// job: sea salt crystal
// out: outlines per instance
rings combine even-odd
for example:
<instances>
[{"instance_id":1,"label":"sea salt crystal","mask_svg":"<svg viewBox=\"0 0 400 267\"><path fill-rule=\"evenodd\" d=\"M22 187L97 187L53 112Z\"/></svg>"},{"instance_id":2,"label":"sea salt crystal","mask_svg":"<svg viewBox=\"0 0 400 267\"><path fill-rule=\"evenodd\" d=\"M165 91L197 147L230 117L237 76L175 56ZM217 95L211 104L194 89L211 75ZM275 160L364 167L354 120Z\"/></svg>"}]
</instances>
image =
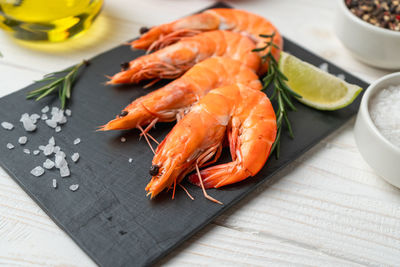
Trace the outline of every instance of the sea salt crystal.
<instances>
[{"instance_id":1,"label":"sea salt crystal","mask_svg":"<svg viewBox=\"0 0 400 267\"><path fill-rule=\"evenodd\" d=\"M78 190L79 186L79 184L74 184L70 186L69 189L74 192L74 191Z\"/></svg>"},{"instance_id":2,"label":"sea salt crystal","mask_svg":"<svg viewBox=\"0 0 400 267\"><path fill-rule=\"evenodd\" d=\"M78 161L80 157L79 153L74 153L71 157L71 158L73 162L77 162Z\"/></svg>"},{"instance_id":3,"label":"sea salt crystal","mask_svg":"<svg viewBox=\"0 0 400 267\"><path fill-rule=\"evenodd\" d=\"M52 160L48 159L45 159L47 160L43 163L43 167L47 169L52 169L55 165L55 164Z\"/></svg>"},{"instance_id":4,"label":"sea salt crystal","mask_svg":"<svg viewBox=\"0 0 400 267\"><path fill-rule=\"evenodd\" d=\"M57 131L57 133L61 131L61 127L60 126L56 126L55 131L56 133Z\"/></svg>"},{"instance_id":5,"label":"sea salt crystal","mask_svg":"<svg viewBox=\"0 0 400 267\"><path fill-rule=\"evenodd\" d=\"M49 140L48 144L50 144L54 146L55 145L55 141L54 137L51 137Z\"/></svg>"},{"instance_id":6,"label":"sea salt crystal","mask_svg":"<svg viewBox=\"0 0 400 267\"><path fill-rule=\"evenodd\" d=\"M12 130L14 127L14 125L8 122L2 122L1 125L4 129L8 130Z\"/></svg>"},{"instance_id":7,"label":"sea salt crystal","mask_svg":"<svg viewBox=\"0 0 400 267\"><path fill-rule=\"evenodd\" d=\"M67 116L71 116L72 115L72 111L70 109L66 109L65 112L65 113Z\"/></svg>"},{"instance_id":8,"label":"sea salt crystal","mask_svg":"<svg viewBox=\"0 0 400 267\"><path fill-rule=\"evenodd\" d=\"M64 152L62 151L60 151L56 153L55 158L55 164L56 168L60 168L65 165L67 165L67 163L65 159L66 156Z\"/></svg>"},{"instance_id":9,"label":"sea salt crystal","mask_svg":"<svg viewBox=\"0 0 400 267\"><path fill-rule=\"evenodd\" d=\"M31 114L30 117L31 120L35 125L40 117L41 119L41 116L37 114Z\"/></svg>"},{"instance_id":10,"label":"sea salt crystal","mask_svg":"<svg viewBox=\"0 0 400 267\"><path fill-rule=\"evenodd\" d=\"M52 112L52 118L50 118L58 123L62 122L63 121L67 122L66 121L64 114L64 111L60 109L60 110L55 111L57 112Z\"/></svg>"},{"instance_id":11,"label":"sea salt crystal","mask_svg":"<svg viewBox=\"0 0 400 267\"><path fill-rule=\"evenodd\" d=\"M70 176L70 171L68 165L64 165L59 169L60 171L60 176L62 177L66 177Z\"/></svg>"},{"instance_id":12,"label":"sea salt crystal","mask_svg":"<svg viewBox=\"0 0 400 267\"><path fill-rule=\"evenodd\" d=\"M30 173L34 176L38 177L44 174L45 170L40 166L35 167L34 169L32 169Z\"/></svg>"},{"instance_id":13,"label":"sea salt crystal","mask_svg":"<svg viewBox=\"0 0 400 267\"><path fill-rule=\"evenodd\" d=\"M6 147L10 150L14 148L14 145L10 143L7 143Z\"/></svg>"},{"instance_id":14,"label":"sea salt crystal","mask_svg":"<svg viewBox=\"0 0 400 267\"><path fill-rule=\"evenodd\" d=\"M61 124L65 124L67 121L67 117L65 116L61 117L63 118L57 123Z\"/></svg>"},{"instance_id":15,"label":"sea salt crystal","mask_svg":"<svg viewBox=\"0 0 400 267\"><path fill-rule=\"evenodd\" d=\"M19 136L18 142L19 144L24 145L26 144L28 139L27 138L26 136L21 136L20 138Z\"/></svg>"},{"instance_id":16,"label":"sea salt crystal","mask_svg":"<svg viewBox=\"0 0 400 267\"><path fill-rule=\"evenodd\" d=\"M55 190L57 187L57 180L56 179L52 179L52 186Z\"/></svg>"},{"instance_id":17,"label":"sea salt crystal","mask_svg":"<svg viewBox=\"0 0 400 267\"><path fill-rule=\"evenodd\" d=\"M324 62L326 63L322 63L320 66L319 64L319 68L323 71L328 72L328 63Z\"/></svg>"},{"instance_id":18,"label":"sea salt crystal","mask_svg":"<svg viewBox=\"0 0 400 267\"><path fill-rule=\"evenodd\" d=\"M80 138L76 138L73 142L74 145L76 145L80 143L81 141L81 139Z\"/></svg>"},{"instance_id":19,"label":"sea salt crystal","mask_svg":"<svg viewBox=\"0 0 400 267\"><path fill-rule=\"evenodd\" d=\"M26 154L30 154L30 150L28 149L23 149L23 152Z\"/></svg>"},{"instance_id":20,"label":"sea salt crystal","mask_svg":"<svg viewBox=\"0 0 400 267\"><path fill-rule=\"evenodd\" d=\"M56 128L57 126L57 122L55 120L51 119L48 119L45 121L48 126L52 128Z\"/></svg>"},{"instance_id":21,"label":"sea salt crystal","mask_svg":"<svg viewBox=\"0 0 400 267\"><path fill-rule=\"evenodd\" d=\"M67 163L65 159L65 158L59 156L57 157L56 155L55 160L55 164L56 168L60 169L61 167L66 165Z\"/></svg>"},{"instance_id":22,"label":"sea salt crystal","mask_svg":"<svg viewBox=\"0 0 400 267\"><path fill-rule=\"evenodd\" d=\"M58 114L59 108L57 107L52 107L51 112L52 115L56 114L57 112Z\"/></svg>"},{"instance_id":23,"label":"sea salt crystal","mask_svg":"<svg viewBox=\"0 0 400 267\"><path fill-rule=\"evenodd\" d=\"M49 144L46 145L44 151L43 149L43 154L46 156L48 156L52 154L53 154L54 150L54 145L53 145L49 143Z\"/></svg>"},{"instance_id":24,"label":"sea salt crystal","mask_svg":"<svg viewBox=\"0 0 400 267\"><path fill-rule=\"evenodd\" d=\"M59 157L65 158L66 156L66 154L62 151L61 150L55 154L57 155L55 156L61 156Z\"/></svg>"},{"instance_id":25,"label":"sea salt crystal","mask_svg":"<svg viewBox=\"0 0 400 267\"><path fill-rule=\"evenodd\" d=\"M389 86L388 88L381 90L371 99L369 107L370 115L375 125L385 138L393 144L400 148L400 85L395 86Z\"/></svg>"},{"instance_id":26,"label":"sea salt crystal","mask_svg":"<svg viewBox=\"0 0 400 267\"><path fill-rule=\"evenodd\" d=\"M132 163L133 161L132 157L131 159L130 157L128 160L129 163Z\"/></svg>"},{"instance_id":27,"label":"sea salt crystal","mask_svg":"<svg viewBox=\"0 0 400 267\"><path fill-rule=\"evenodd\" d=\"M120 141L123 143L126 142L126 138L125 137L121 137Z\"/></svg>"},{"instance_id":28,"label":"sea salt crystal","mask_svg":"<svg viewBox=\"0 0 400 267\"><path fill-rule=\"evenodd\" d=\"M54 149L53 153L57 153L56 154L61 151L60 147L59 146L55 146Z\"/></svg>"},{"instance_id":29,"label":"sea salt crystal","mask_svg":"<svg viewBox=\"0 0 400 267\"><path fill-rule=\"evenodd\" d=\"M30 117L28 113L23 113L20 119L20 122L22 122L24 129L29 132L35 131L37 127L34 123Z\"/></svg>"},{"instance_id":30,"label":"sea salt crystal","mask_svg":"<svg viewBox=\"0 0 400 267\"><path fill-rule=\"evenodd\" d=\"M38 150L34 150L33 153L33 155L37 155L41 152Z\"/></svg>"},{"instance_id":31,"label":"sea salt crystal","mask_svg":"<svg viewBox=\"0 0 400 267\"><path fill-rule=\"evenodd\" d=\"M41 112L43 113L47 113L49 110L49 106L44 106L46 107L42 108Z\"/></svg>"},{"instance_id":32,"label":"sea salt crystal","mask_svg":"<svg viewBox=\"0 0 400 267\"><path fill-rule=\"evenodd\" d=\"M47 114L42 114L41 119L41 120L45 120L44 121L48 119L48 118Z\"/></svg>"},{"instance_id":33,"label":"sea salt crystal","mask_svg":"<svg viewBox=\"0 0 400 267\"><path fill-rule=\"evenodd\" d=\"M342 80L345 80L345 75L343 74L338 74L337 77Z\"/></svg>"}]
</instances>

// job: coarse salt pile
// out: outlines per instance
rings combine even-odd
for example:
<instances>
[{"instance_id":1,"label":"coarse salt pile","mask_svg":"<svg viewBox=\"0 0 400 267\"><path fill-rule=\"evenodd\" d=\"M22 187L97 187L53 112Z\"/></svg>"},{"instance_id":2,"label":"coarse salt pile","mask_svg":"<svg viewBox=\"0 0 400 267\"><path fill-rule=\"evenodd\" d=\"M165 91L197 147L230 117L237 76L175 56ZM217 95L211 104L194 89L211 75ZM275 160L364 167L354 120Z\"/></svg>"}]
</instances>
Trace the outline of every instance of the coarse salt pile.
<instances>
[{"instance_id":1,"label":"coarse salt pile","mask_svg":"<svg viewBox=\"0 0 400 267\"><path fill-rule=\"evenodd\" d=\"M64 110L60 109L56 107L52 107L51 112L52 117L50 119L46 119L45 122L49 127L56 129L56 133L57 132L61 131L61 128L59 126L59 124L65 124L67 121L67 119L65 115L64 114Z\"/></svg>"},{"instance_id":2,"label":"coarse salt pile","mask_svg":"<svg viewBox=\"0 0 400 267\"><path fill-rule=\"evenodd\" d=\"M370 115L374 123L383 136L392 143L400 148L400 85L395 86L391 86L388 88L379 91L371 100L369 107Z\"/></svg>"},{"instance_id":3,"label":"coarse salt pile","mask_svg":"<svg viewBox=\"0 0 400 267\"><path fill-rule=\"evenodd\" d=\"M30 149L26 148L28 141L28 136L20 136L17 140L19 145L26 147L22 149L22 152L28 155L32 154L36 156L40 155L41 151L46 160L40 165L33 168L30 172L32 176L39 177L43 175L48 171L54 169L58 169L59 173L62 178L69 177L71 174L67 160L67 156L57 144L56 146L56 141L54 137L50 138L47 144L38 146L39 150L34 148ZM29 134L37 130L40 120L49 127L53 129L57 132L61 131L61 125L66 124L68 120L67 117L72 117L72 111L68 109L64 110L57 107L52 107L46 106L41 109L41 115L35 113L31 114L25 113L21 115L20 120L24 129ZM14 129L14 124L3 120L0 125L4 130L10 131ZM79 153L75 152L70 157L73 162L77 163L80 157ZM79 184L73 184L68 188L73 192L79 189ZM52 179L52 187L55 189L59 187L56 179ZM7 143L6 146L8 150L12 150L16 147L11 143ZM78 145L81 141L80 137L73 140L73 145Z\"/></svg>"}]
</instances>

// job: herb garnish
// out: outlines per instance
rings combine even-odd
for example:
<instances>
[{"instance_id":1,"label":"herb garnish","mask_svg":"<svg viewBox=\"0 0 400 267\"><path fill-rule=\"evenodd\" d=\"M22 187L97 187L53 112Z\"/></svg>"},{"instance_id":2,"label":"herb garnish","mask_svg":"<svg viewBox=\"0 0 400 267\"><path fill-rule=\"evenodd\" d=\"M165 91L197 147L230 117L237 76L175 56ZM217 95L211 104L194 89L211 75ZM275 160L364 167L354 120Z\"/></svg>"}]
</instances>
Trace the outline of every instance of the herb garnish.
<instances>
[{"instance_id":1,"label":"herb garnish","mask_svg":"<svg viewBox=\"0 0 400 267\"><path fill-rule=\"evenodd\" d=\"M292 97L301 98L302 96L291 90L287 84L288 79L279 69L279 65L277 61L274 57L271 52L272 48L281 49L272 41L275 35L275 32L269 35L263 34L259 36L267 39L264 47L257 48L252 50L254 52L260 52L269 49L268 53L262 56L262 61L269 63L267 75L263 79L263 90L265 90L272 82L273 86L273 92L270 98L272 100L276 98L278 106L276 113L277 127L277 133L276 138L273 144L271 149L271 153L276 152L276 158L278 159L280 155L280 139L283 125L284 121L289 131L289 137L294 138L292 127L287 114L288 110L296 111L296 109L292 102Z\"/></svg>"},{"instance_id":2,"label":"herb garnish","mask_svg":"<svg viewBox=\"0 0 400 267\"><path fill-rule=\"evenodd\" d=\"M64 109L66 104L67 99L69 99L71 95L71 90L76 78L77 74L79 70L82 66L88 66L90 61L83 60L82 62L76 65L61 71L48 74L45 75L44 78L35 82L42 82L49 81L49 83L39 88L29 92L27 96L28 99L32 98L36 98L36 101L39 100L53 92L58 90L59 96L61 103L61 109ZM57 75L61 73L63 75Z\"/></svg>"}]
</instances>

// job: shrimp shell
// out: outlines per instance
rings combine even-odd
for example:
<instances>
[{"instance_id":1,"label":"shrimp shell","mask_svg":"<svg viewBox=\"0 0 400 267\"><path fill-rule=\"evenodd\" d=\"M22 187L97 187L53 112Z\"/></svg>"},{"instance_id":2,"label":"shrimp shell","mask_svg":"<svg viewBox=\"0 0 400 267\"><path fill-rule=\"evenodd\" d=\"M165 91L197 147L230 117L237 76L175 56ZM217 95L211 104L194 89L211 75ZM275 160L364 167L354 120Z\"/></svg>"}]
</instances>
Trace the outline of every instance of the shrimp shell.
<instances>
[{"instance_id":1,"label":"shrimp shell","mask_svg":"<svg viewBox=\"0 0 400 267\"><path fill-rule=\"evenodd\" d=\"M180 76L197 63L214 56L225 56L239 61L256 72L259 68L261 61L256 53L251 52L256 46L249 38L237 33L226 31L209 31L191 37L187 37L172 45L166 47L153 53L137 58L129 63L129 69L123 70L112 77L108 84L131 83L137 83L143 80L152 79L174 79Z\"/></svg>"},{"instance_id":2,"label":"shrimp shell","mask_svg":"<svg viewBox=\"0 0 400 267\"><path fill-rule=\"evenodd\" d=\"M150 124L154 121L159 122L173 121L180 118L189 110L191 106L205 95L211 90L225 85L238 83L243 84L257 90L261 90L262 86L254 70L247 67L240 62L227 57L211 57L195 65L181 77L165 86L135 100L121 111L122 116L118 116L100 128L101 131L130 129Z\"/></svg>"},{"instance_id":3,"label":"shrimp shell","mask_svg":"<svg viewBox=\"0 0 400 267\"><path fill-rule=\"evenodd\" d=\"M259 36L260 34L267 35L275 34L273 42L278 48L272 47L271 52L277 61L281 53L278 52L282 49L283 44L283 40L277 28L268 20L258 15L243 10L224 8L216 8L207 10L201 13L182 18L172 22L152 27L149 31L145 33L138 39L131 42L132 48L141 49L156 50L162 48L180 40L180 38L187 36L193 36L201 32L213 30L227 30L240 33L251 38L256 43L258 48L264 46L266 39ZM262 74L266 72L268 68L267 61L261 68L259 73ZM270 51L268 50L259 53L263 56Z\"/></svg>"},{"instance_id":4,"label":"shrimp shell","mask_svg":"<svg viewBox=\"0 0 400 267\"><path fill-rule=\"evenodd\" d=\"M273 108L269 100L265 94L243 85L238 84L223 87L212 90L194 106L188 114L180 121L174 127L157 149L152 164L157 167L158 173L154 175L145 189L153 198L165 189L179 184L184 177L198 166L204 166L216 161L220 154L224 138L227 133L232 158L231 162L210 167L201 171L202 180L206 188L223 186L241 181L250 176L254 176L264 165L270 153L271 148L276 136L276 120ZM192 183L199 184L199 176L193 175L189 177Z\"/></svg>"}]
</instances>

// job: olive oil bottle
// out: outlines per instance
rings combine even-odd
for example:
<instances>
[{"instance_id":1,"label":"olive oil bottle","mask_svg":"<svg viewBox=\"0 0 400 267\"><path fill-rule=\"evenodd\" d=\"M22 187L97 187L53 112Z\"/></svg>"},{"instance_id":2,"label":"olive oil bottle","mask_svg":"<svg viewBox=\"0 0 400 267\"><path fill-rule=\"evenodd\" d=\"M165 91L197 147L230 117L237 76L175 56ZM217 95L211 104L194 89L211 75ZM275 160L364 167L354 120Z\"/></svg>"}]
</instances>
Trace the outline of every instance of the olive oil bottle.
<instances>
[{"instance_id":1,"label":"olive oil bottle","mask_svg":"<svg viewBox=\"0 0 400 267\"><path fill-rule=\"evenodd\" d=\"M99 13L103 4L103 0L0 0L0 27L11 33L16 38L24 40L37 41L42 41L59 42L84 33L88 29Z\"/></svg>"}]
</instances>

